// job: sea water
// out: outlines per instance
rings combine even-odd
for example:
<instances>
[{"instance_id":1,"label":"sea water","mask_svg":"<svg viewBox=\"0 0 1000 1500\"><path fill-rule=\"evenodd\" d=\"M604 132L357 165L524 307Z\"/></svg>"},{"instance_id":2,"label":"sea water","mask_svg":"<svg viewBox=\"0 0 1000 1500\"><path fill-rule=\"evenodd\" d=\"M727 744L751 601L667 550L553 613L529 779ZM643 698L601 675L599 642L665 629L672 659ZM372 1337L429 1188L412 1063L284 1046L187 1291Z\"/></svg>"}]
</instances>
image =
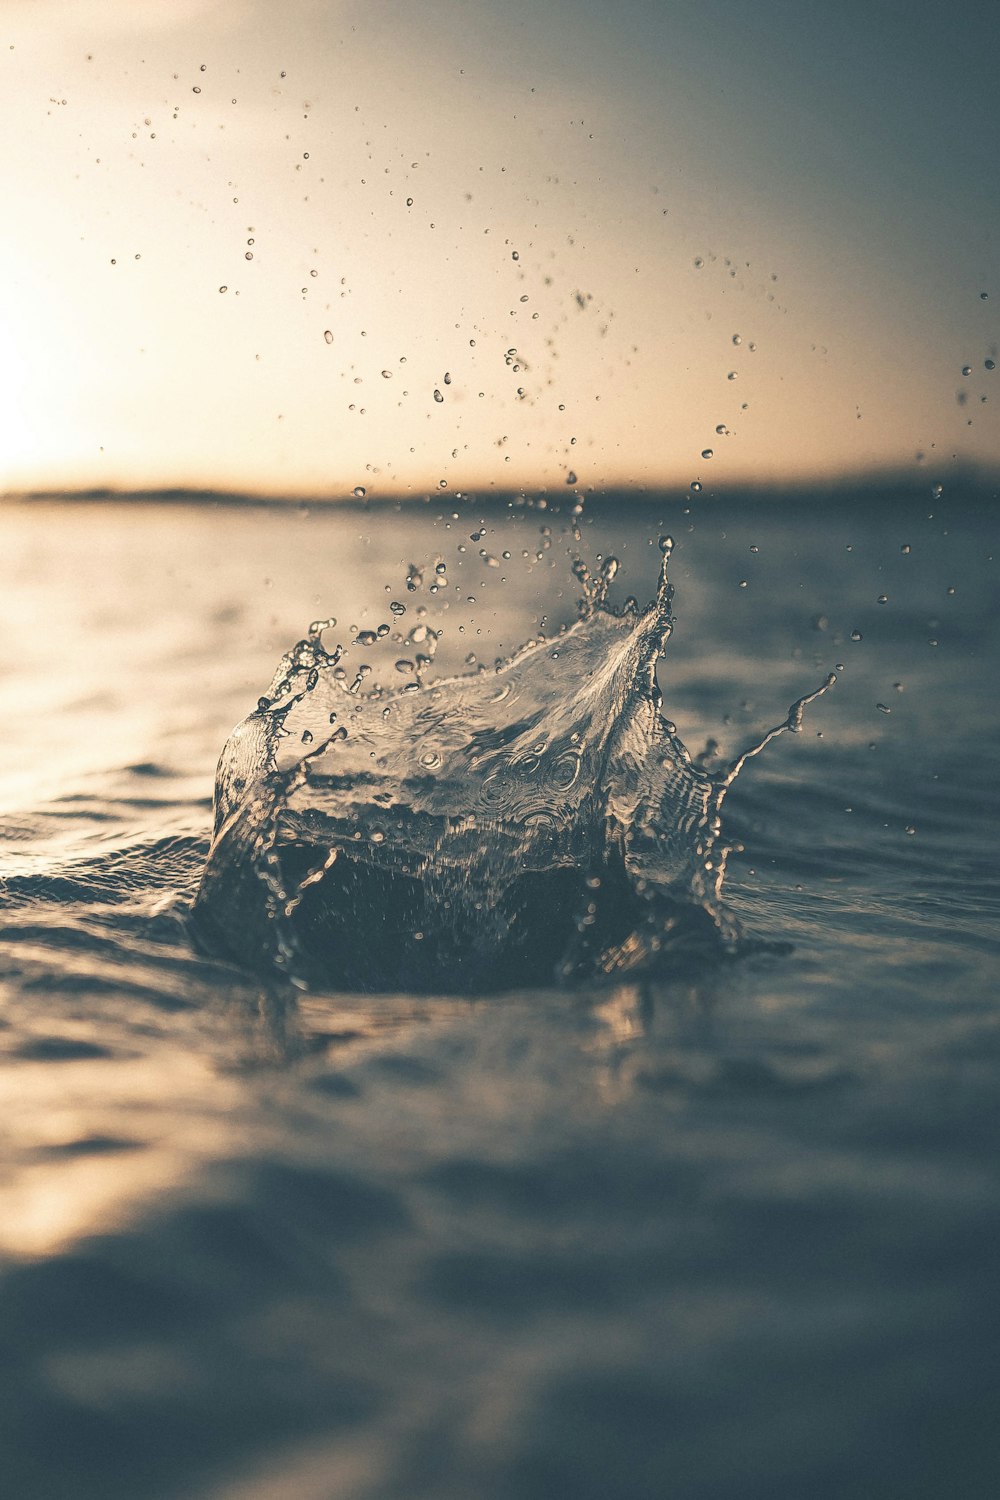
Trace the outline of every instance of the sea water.
<instances>
[{"instance_id":1,"label":"sea water","mask_svg":"<svg viewBox=\"0 0 1000 1500\"><path fill-rule=\"evenodd\" d=\"M995 1486L997 1150L996 574L990 497L872 490L835 503L591 502L583 515L462 500L399 508L41 503L4 507L2 826L5 1123L0 1204L0 1463L7 1492L30 1497L483 1497L988 1496ZM741 766L739 759L783 723L794 727ZM834 674L835 689L789 714Z\"/></svg>"}]
</instances>

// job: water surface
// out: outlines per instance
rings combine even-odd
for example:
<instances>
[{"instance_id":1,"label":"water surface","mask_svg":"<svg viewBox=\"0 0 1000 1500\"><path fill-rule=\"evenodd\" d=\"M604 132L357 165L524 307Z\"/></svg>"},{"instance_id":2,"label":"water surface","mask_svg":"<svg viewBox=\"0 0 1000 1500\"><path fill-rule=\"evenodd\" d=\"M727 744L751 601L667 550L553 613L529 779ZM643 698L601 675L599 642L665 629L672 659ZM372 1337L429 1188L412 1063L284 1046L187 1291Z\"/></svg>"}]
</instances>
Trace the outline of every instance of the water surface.
<instances>
[{"instance_id":1,"label":"water surface","mask_svg":"<svg viewBox=\"0 0 1000 1500\"><path fill-rule=\"evenodd\" d=\"M4 507L2 823L5 1136L0 1190L1 1459L9 1492L30 1497L482 1497L989 1496L995 1477L998 1082L995 683L999 657L992 512L970 500L892 499L871 491L851 504L595 508L576 541L560 516L436 502L392 515L354 510L36 504ZM427 782L399 763L419 710L436 682L486 666L474 693L530 638L552 654L577 613L573 558L621 560L603 629L626 656L636 640L625 599L654 597L663 533L672 534L673 634L637 714L659 713L684 789L699 789L835 669L838 685L743 770L721 809L730 855L724 909L757 950L597 969L619 933L566 970L561 935L588 914L579 897L515 900L530 927L529 960L558 928L545 960L503 973L504 939L462 973L475 923L437 924L434 961L414 964L414 924L384 928L400 891L368 904L352 970L326 951L298 986L259 947L227 954L190 934L190 914L210 849L215 763L231 732L273 688L275 665L315 620L337 617L348 712L381 680L401 714L398 740L358 793L360 735L329 746L351 776L291 792L288 813L347 842L386 789L432 820L455 817L435 800L458 772L481 778L529 744L484 745ZM580 868L568 829L535 823L509 789L506 851L547 871ZM549 801L564 758L633 711L583 698L542 751ZM424 825L442 867L509 890L461 828ZM563 713L567 659L520 680L549 717ZM310 752L305 719L280 747L286 769ZM567 798L609 782L578 768ZM253 931L243 908L222 915L223 932ZM376 872L390 836L360 862Z\"/></svg>"}]
</instances>

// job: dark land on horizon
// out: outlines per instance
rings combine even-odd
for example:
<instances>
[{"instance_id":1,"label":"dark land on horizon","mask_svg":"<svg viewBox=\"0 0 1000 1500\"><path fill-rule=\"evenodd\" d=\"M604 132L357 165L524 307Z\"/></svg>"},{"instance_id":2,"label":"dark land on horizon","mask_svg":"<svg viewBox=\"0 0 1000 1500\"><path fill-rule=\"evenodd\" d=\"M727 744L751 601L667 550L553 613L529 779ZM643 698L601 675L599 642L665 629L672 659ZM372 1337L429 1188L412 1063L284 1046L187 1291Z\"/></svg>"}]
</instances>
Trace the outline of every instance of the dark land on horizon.
<instances>
[{"instance_id":1,"label":"dark land on horizon","mask_svg":"<svg viewBox=\"0 0 1000 1500\"><path fill-rule=\"evenodd\" d=\"M686 502L761 505L776 503L808 507L868 505L911 507L914 503L936 502L987 510L1000 504L1000 475L964 468L945 479L935 478L934 471L853 473L840 480L702 484L701 489L680 485L499 489L477 487L420 491L301 495L276 492L261 494L181 486L127 490L103 486L78 490L35 490L0 494L0 501L16 504L52 503L83 504L205 505L239 508L274 507L344 507L361 511L393 511L436 503L464 503L493 510L544 509L559 513L583 500L586 509L633 508Z\"/></svg>"}]
</instances>

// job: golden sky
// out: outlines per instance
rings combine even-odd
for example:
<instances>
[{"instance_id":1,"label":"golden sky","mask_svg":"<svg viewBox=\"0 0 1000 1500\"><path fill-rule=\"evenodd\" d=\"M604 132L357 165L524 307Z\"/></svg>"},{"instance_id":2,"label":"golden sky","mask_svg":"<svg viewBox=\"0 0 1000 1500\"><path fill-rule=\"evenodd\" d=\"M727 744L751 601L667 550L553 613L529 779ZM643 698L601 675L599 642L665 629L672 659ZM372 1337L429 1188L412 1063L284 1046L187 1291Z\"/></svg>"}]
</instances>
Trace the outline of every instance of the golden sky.
<instances>
[{"instance_id":1,"label":"golden sky","mask_svg":"<svg viewBox=\"0 0 1000 1500\"><path fill-rule=\"evenodd\" d=\"M0 489L190 485L297 495L559 485L726 483L917 464L944 479L958 462L998 466L996 260L1000 209L986 186L998 141L983 99L993 64L975 35L939 29L936 6L913 4L902 32L889 27L898 5L798 8L787 1L684 3L496 0L266 0L5 0L0 19L3 224L0 245Z\"/></svg>"}]
</instances>

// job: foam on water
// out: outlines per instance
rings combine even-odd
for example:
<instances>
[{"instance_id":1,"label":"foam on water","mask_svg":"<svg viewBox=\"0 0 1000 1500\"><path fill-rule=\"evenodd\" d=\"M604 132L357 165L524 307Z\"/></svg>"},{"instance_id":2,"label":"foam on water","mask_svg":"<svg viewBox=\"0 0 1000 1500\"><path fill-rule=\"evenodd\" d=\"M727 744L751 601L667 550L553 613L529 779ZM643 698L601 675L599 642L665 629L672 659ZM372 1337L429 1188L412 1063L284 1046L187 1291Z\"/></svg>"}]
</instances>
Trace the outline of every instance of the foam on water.
<instances>
[{"instance_id":1,"label":"foam on water","mask_svg":"<svg viewBox=\"0 0 1000 1500\"><path fill-rule=\"evenodd\" d=\"M331 622L319 622L283 659L266 696L233 733L220 760L216 785L214 840L195 908L194 929L205 947L250 966L276 967L295 980L352 989L487 990L523 984L588 980L731 955L741 942L738 925L721 898L727 853L719 819L723 800L743 763L779 732L799 727L803 706L835 680L794 706L786 720L720 773L698 765L662 712L656 669L674 625L668 567L673 541L664 536L658 591L644 610L631 598L618 610L606 598L618 564L609 557L595 580L581 562L573 569L584 590L577 621L553 640L533 641L494 670L364 694L362 672L352 680L340 665L344 651L322 643Z\"/></svg>"}]
</instances>

